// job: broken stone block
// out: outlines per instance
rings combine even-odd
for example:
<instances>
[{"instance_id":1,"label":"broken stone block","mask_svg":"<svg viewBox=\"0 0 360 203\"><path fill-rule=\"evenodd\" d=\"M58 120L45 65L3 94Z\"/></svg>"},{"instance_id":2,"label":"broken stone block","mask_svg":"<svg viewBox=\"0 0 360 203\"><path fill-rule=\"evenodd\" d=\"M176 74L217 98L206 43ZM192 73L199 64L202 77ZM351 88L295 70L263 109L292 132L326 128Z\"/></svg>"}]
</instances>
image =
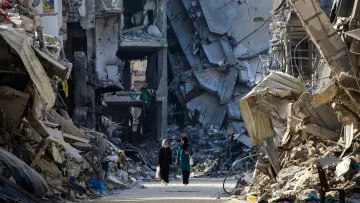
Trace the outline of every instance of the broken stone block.
<instances>
[{"instance_id":1,"label":"broken stone block","mask_svg":"<svg viewBox=\"0 0 360 203\"><path fill-rule=\"evenodd\" d=\"M204 125L209 124L214 126L219 129L222 125L226 115L226 107L220 104L220 102L218 98L208 93L206 93L194 99L187 103L187 108L192 112L193 112L197 109L200 113L200 122Z\"/></svg>"},{"instance_id":2,"label":"broken stone block","mask_svg":"<svg viewBox=\"0 0 360 203\"><path fill-rule=\"evenodd\" d=\"M239 82L244 84L250 82L251 82L250 79L248 71L249 70L245 67L240 67L238 71L239 76L238 81L239 79Z\"/></svg>"},{"instance_id":3,"label":"broken stone block","mask_svg":"<svg viewBox=\"0 0 360 203\"><path fill-rule=\"evenodd\" d=\"M223 104L227 104L231 100L234 90L236 82L238 71L235 67L231 67L229 72L227 76L222 90L220 96L220 103Z\"/></svg>"},{"instance_id":4,"label":"broken stone block","mask_svg":"<svg viewBox=\"0 0 360 203\"><path fill-rule=\"evenodd\" d=\"M202 88L208 92L214 95L216 95L218 91L219 85L222 77L224 77L223 73L219 71L216 69L207 69L199 71L194 71L194 74L196 79Z\"/></svg>"},{"instance_id":5,"label":"broken stone block","mask_svg":"<svg viewBox=\"0 0 360 203\"><path fill-rule=\"evenodd\" d=\"M226 105L228 118L234 120L242 120L242 118L239 106L238 104L243 97L242 96L238 96L233 99Z\"/></svg>"},{"instance_id":6,"label":"broken stone block","mask_svg":"<svg viewBox=\"0 0 360 203\"><path fill-rule=\"evenodd\" d=\"M219 66L223 65L226 60L226 55L225 57L224 52L221 44L220 41L216 41L209 44L202 44L202 47L208 59L211 64L219 65Z\"/></svg>"}]
</instances>

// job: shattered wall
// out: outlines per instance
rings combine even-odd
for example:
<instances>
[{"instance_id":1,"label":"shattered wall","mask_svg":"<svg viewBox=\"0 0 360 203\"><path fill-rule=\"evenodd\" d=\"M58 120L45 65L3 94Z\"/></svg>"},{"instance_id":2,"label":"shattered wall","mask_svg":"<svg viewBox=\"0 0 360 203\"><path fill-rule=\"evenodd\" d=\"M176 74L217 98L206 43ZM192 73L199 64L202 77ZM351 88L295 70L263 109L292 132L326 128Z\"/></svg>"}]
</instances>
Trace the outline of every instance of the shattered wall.
<instances>
[{"instance_id":1,"label":"shattered wall","mask_svg":"<svg viewBox=\"0 0 360 203\"><path fill-rule=\"evenodd\" d=\"M120 87L121 85L122 70L119 64L119 60L116 55L116 52L118 48L119 30L119 16L111 16L113 17L101 18L97 18L96 21L96 69L98 76L98 78L102 86L111 86Z\"/></svg>"}]
</instances>

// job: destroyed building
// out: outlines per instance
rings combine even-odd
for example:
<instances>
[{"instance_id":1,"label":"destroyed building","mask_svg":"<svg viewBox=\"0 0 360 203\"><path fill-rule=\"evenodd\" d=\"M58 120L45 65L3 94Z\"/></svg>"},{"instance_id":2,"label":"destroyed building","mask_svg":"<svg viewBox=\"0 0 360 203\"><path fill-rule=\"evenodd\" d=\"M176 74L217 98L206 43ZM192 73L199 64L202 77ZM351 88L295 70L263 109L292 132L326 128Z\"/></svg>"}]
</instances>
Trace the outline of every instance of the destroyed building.
<instances>
[{"instance_id":1,"label":"destroyed building","mask_svg":"<svg viewBox=\"0 0 360 203\"><path fill-rule=\"evenodd\" d=\"M101 121L103 117L111 118L113 122L118 123L117 136L125 141L134 141L140 136L148 136L162 138L166 137L167 119L167 36L167 24L165 12L165 2L157 0L145 1L141 0L91 1L84 1L68 0L67 32L70 33L65 44L65 51L68 58L74 65L73 77L71 81L74 91L69 94L70 103L73 108L72 113L74 122L80 125L86 124L88 128L96 128L101 131L108 132L109 125ZM111 132L116 130L111 128Z\"/></svg>"},{"instance_id":2,"label":"destroyed building","mask_svg":"<svg viewBox=\"0 0 360 203\"><path fill-rule=\"evenodd\" d=\"M59 0L35 1L2 0L0 6L0 64L0 112L1 116L0 139L1 146L0 171L1 192L0 201L47 202L78 201L82 199L96 198L115 191L136 186L142 187L138 181L152 179L155 173L150 167L156 166L156 161L141 149L137 148L125 142L136 139L139 132L150 132L152 138L161 138L166 136L167 98L167 76L166 49L167 45L165 7L162 1L139 1L134 5L134 1L73 1ZM122 168L117 165L124 151L138 159L126 158L127 168ZM119 148L121 140L124 140L121 151Z\"/></svg>"},{"instance_id":3,"label":"destroyed building","mask_svg":"<svg viewBox=\"0 0 360 203\"><path fill-rule=\"evenodd\" d=\"M272 202L318 201L325 202L358 202L358 165L359 161L358 144L358 121L360 115L358 109L359 76L357 47L358 39L358 19L359 6L357 1L334 1L308 0L304 1L285 0L275 1L269 26L273 35L271 40L270 51L266 54L272 58L271 62L264 65L264 69L270 72L238 103L252 143L264 154L259 156L256 164L252 183L243 185L239 184L238 194L250 199Z\"/></svg>"}]
</instances>

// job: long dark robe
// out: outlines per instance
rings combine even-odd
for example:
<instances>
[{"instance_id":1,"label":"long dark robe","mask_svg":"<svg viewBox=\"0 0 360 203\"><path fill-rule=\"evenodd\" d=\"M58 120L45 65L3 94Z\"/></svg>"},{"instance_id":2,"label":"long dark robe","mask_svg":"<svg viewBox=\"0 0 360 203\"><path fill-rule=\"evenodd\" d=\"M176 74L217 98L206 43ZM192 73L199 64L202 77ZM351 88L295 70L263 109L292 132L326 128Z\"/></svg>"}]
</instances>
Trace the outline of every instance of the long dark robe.
<instances>
[{"instance_id":1,"label":"long dark robe","mask_svg":"<svg viewBox=\"0 0 360 203\"><path fill-rule=\"evenodd\" d=\"M164 180L164 182L169 183L169 176L170 166L172 163L172 153L170 147L164 148L165 147L161 147L159 152L159 156L158 163L160 166L160 175L162 180Z\"/></svg>"}]
</instances>

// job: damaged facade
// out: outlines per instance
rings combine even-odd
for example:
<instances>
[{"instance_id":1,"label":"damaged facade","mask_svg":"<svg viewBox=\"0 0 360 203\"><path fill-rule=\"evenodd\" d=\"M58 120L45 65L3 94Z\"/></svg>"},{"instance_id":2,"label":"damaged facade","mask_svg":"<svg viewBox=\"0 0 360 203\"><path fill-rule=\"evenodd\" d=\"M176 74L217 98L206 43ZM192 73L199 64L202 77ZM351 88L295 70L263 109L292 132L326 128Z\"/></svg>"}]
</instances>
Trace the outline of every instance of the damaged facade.
<instances>
[{"instance_id":1,"label":"damaged facade","mask_svg":"<svg viewBox=\"0 0 360 203\"><path fill-rule=\"evenodd\" d=\"M107 123L101 122L103 117L111 118L113 122L120 123L117 136L121 139L131 142L142 136L162 138L166 137L167 99L167 65L166 56L167 44L166 21L165 14L166 8L164 2L155 0L147 1L116 0L86 1L67 1L68 5L67 27L68 39L65 44L65 51L68 58L74 65L73 78L70 82L75 91L69 94L69 104L72 108L72 118L76 124L106 132L109 127Z\"/></svg>"}]
</instances>

